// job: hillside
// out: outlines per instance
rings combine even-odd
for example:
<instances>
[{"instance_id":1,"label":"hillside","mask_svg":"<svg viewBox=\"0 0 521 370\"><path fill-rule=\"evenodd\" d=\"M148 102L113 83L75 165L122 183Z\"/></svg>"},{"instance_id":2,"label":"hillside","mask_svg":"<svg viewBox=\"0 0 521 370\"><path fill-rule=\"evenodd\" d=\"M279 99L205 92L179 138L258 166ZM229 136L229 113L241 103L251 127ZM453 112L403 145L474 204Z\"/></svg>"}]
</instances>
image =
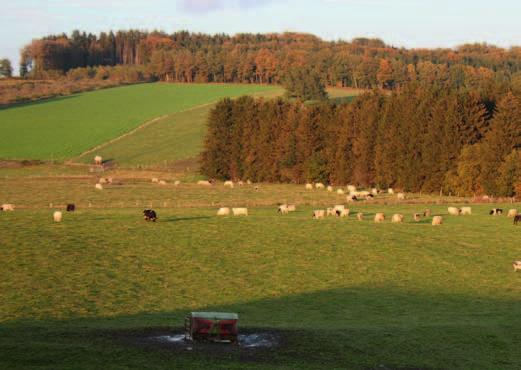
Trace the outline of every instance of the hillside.
<instances>
[{"instance_id":1,"label":"hillside","mask_svg":"<svg viewBox=\"0 0 521 370\"><path fill-rule=\"evenodd\" d=\"M216 101L221 98L277 90L279 87L250 85L171 84L157 83L128 86L83 93L70 96L17 106L0 110L0 135L4 141L0 149L0 159L21 159L64 160L78 155L87 150L121 135L156 117L179 112Z\"/></svg>"}]
</instances>

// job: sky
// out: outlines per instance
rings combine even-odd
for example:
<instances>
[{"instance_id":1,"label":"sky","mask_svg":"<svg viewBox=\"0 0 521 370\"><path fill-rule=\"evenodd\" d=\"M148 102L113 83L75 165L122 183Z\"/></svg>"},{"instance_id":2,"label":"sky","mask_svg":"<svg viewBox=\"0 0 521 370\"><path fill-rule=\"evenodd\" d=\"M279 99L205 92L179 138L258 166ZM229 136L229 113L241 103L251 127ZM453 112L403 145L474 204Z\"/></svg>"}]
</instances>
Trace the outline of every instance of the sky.
<instances>
[{"instance_id":1,"label":"sky","mask_svg":"<svg viewBox=\"0 0 521 370\"><path fill-rule=\"evenodd\" d=\"M75 29L95 33L104 31L134 28L144 30L161 30L169 33L180 30L209 33L272 32L294 31L311 33L328 40L339 39L349 40L355 37L377 37L394 46L415 47L452 47L469 42L485 42L505 47L521 44L521 23L518 18L521 13L521 1L516 0L288 0L38 0L0 0L0 58L10 58L16 70L19 62L19 50L33 39L49 34L71 32Z\"/></svg>"}]
</instances>

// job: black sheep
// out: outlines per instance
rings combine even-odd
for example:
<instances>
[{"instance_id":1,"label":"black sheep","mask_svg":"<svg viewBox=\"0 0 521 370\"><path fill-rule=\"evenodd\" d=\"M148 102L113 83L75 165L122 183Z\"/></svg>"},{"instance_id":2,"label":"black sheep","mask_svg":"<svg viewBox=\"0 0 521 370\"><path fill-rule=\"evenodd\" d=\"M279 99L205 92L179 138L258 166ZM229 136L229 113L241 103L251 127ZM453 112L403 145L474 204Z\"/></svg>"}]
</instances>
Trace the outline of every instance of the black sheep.
<instances>
[{"instance_id":1,"label":"black sheep","mask_svg":"<svg viewBox=\"0 0 521 370\"><path fill-rule=\"evenodd\" d=\"M144 219L147 221L151 221L155 222L157 219L157 215L155 211L153 210L145 210L143 211Z\"/></svg>"}]
</instances>

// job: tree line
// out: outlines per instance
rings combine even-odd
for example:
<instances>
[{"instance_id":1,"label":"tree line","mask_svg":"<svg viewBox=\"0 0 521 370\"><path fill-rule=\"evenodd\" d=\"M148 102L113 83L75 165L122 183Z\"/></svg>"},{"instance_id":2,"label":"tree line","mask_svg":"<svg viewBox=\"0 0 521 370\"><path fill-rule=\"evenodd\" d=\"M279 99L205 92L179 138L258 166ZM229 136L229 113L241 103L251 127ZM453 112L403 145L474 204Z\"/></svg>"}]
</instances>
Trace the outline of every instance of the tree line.
<instances>
[{"instance_id":1,"label":"tree line","mask_svg":"<svg viewBox=\"0 0 521 370\"><path fill-rule=\"evenodd\" d=\"M479 89L486 90L498 85L521 84L521 47L505 49L485 44L468 44L452 49L409 49L393 47L378 39L359 38L349 41L326 41L309 34L294 33L272 34L239 34L232 36L222 34L210 35L183 31L170 34L162 32L144 32L135 30L112 32L103 32L98 35L77 31L71 34L52 35L33 41L22 49L20 71L22 76L45 78L57 73L62 74L71 69L105 65L142 65L159 80L182 82L228 82L269 84L282 82L291 72L305 67L320 77L324 84L358 88L373 88L396 89L412 82L471 90Z\"/></svg>"},{"instance_id":2,"label":"tree line","mask_svg":"<svg viewBox=\"0 0 521 370\"><path fill-rule=\"evenodd\" d=\"M417 85L412 85L389 95L376 92L364 94L349 104L322 103L308 104L280 99L266 100L243 97L235 100L225 99L219 102L208 117L208 131L202 155L202 172L210 178L227 179L249 179L257 181L302 183L320 181L337 185L354 184L361 186L395 187L408 191L439 192L467 195L485 194L501 196L521 195L521 104L519 98L510 92L503 94L492 101L485 101L478 94Z\"/></svg>"}]
</instances>

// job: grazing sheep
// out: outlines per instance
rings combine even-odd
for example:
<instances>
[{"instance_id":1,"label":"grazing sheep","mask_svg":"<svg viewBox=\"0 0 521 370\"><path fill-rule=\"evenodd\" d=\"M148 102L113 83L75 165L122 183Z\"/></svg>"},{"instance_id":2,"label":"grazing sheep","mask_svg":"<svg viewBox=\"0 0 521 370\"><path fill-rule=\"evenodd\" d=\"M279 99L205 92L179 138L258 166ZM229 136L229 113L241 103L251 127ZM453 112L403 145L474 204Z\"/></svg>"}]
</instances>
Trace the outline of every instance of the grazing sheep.
<instances>
[{"instance_id":1,"label":"grazing sheep","mask_svg":"<svg viewBox=\"0 0 521 370\"><path fill-rule=\"evenodd\" d=\"M372 188L371 193L374 197L375 196L378 195L378 189L376 188Z\"/></svg>"},{"instance_id":2,"label":"grazing sheep","mask_svg":"<svg viewBox=\"0 0 521 370\"><path fill-rule=\"evenodd\" d=\"M325 211L323 210L314 210L313 213L312 218L315 219L321 219L325 218Z\"/></svg>"},{"instance_id":3,"label":"grazing sheep","mask_svg":"<svg viewBox=\"0 0 521 370\"><path fill-rule=\"evenodd\" d=\"M0 211L1 210L5 212L10 211L14 211L14 205L12 204L4 204L0 207Z\"/></svg>"},{"instance_id":4,"label":"grazing sheep","mask_svg":"<svg viewBox=\"0 0 521 370\"><path fill-rule=\"evenodd\" d=\"M159 179L157 178L152 178L151 181L153 183L158 183L159 181Z\"/></svg>"},{"instance_id":5,"label":"grazing sheep","mask_svg":"<svg viewBox=\"0 0 521 370\"><path fill-rule=\"evenodd\" d=\"M95 186L95 189L98 190L103 190L103 188L102 184L97 183Z\"/></svg>"},{"instance_id":6,"label":"grazing sheep","mask_svg":"<svg viewBox=\"0 0 521 370\"><path fill-rule=\"evenodd\" d=\"M144 219L147 221L151 221L156 222L157 218L157 215L155 211L153 210L148 209L143 211Z\"/></svg>"},{"instance_id":7,"label":"grazing sheep","mask_svg":"<svg viewBox=\"0 0 521 370\"><path fill-rule=\"evenodd\" d=\"M94 158L94 161L96 165L102 165L103 161L102 157L98 155L97 154Z\"/></svg>"},{"instance_id":8,"label":"grazing sheep","mask_svg":"<svg viewBox=\"0 0 521 370\"><path fill-rule=\"evenodd\" d=\"M55 211L53 214L54 223L55 222L61 222L62 220L62 212L60 211Z\"/></svg>"},{"instance_id":9,"label":"grazing sheep","mask_svg":"<svg viewBox=\"0 0 521 370\"><path fill-rule=\"evenodd\" d=\"M295 212L296 210L296 205L289 205L287 206L288 212Z\"/></svg>"},{"instance_id":10,"label":"grazing sheep","mask_svg":"<svg viewBox=\"0 0 521 370\"><path fill-rule=\"evenodd\" d=\"M167 182L163 180L160 180L158 184L161 185L167 185Z\"/></svg>"},{"instance_id":11,"label":"grazing sheep","mask_svg":"<svg viewBox=\"0 0 521 370\"><path fill-rule=\"evenodd\" d=\"M472 214L472 210L471 207L462 207L461 210L461 215L470 215Z\"/></svg>"},{"instance_id":12,"label":"grazing sheep","mask_svg":"<svg viewBox=\"0 0 521 370\"><path fill-rule=\"evenodd\" d=\"M394 192L393 188L388 188L388 194L394 194Z\"/></svg>"},{"instance_id":13,"label":"grazing sheep","mask_svg":"<svg viewBox=\"0 0 521 370\"><path fill-rule=\"evenodd\" d=\"M106 184L107 182L108 181L104 178L100 178L98 181L99 184Z\"/></svg>"},{"instance_id":14,"label":"grazing sheep","mask_svg":"<svg viewBox=\"0 0 521 370\"><path fill-rule=\"evenodd\" d=\"M394 214L392 217L391 222L394 223L402 223L404 218L405 217L401 214Z\"/></svg>"},{"instance_id":15,"label":"grazing sheep","mask_svg":"<svg viewBox=\"0 0 521 370\"><path fill-rule=\"evenodd\" d=\"M327 186L327 191L329 192L333 192L333 190L334 190L332 186L328 185L330 186Z\"/></svg>"},{"instance_id":16,"label":"grazing sheep","mask_svg":"<svg viewBox=\"0 0 521 370\"><path fill-rule=\"evenodd\" d=\"M197 185L210 186L213 184L209 181L205 180L199 180L197 183Z\"/></svg>"},{"instance_id":17,"label":"grazing sheep","mask_svg":"<svg viewBox=\"0 0 521 370\"><path fill-rule=\"evenodd\" d=\"M336 211L336 215L343 218L348 217L350 213L350 210L348 209L340 209L342 210L337 209Z\"/></svg>"},{"instance_id":18,"label":"grazing sheep","mask_svg":"<svg viewBox=\"0 0 521 370\"><path fill-rule=\"evenodd\" d=\"M282 214L288 214L289 212L287 204L283 204L278 207L278 212Z\"/></svg>"},{"instance_id":19,"label":"grazing sheep","mask_svg":"<svg viewBox=\"0 0 521 370\"><path fill-rule=\"evenodd\" d=\"M400 200L405 200L405 194L403 193L398 193L397 195L397 199Z\"/></svg>"},{"instance_id":20,"label":"grazing sheep","mask_svg":"<svg viewBox=\"0 0 521 370\"><path fill-rule=\"evenodd\" d=\"M313 190L313 185L309 183L308 183L305 185L305 189L308 190Z\"/></svg>"},{"instance_id":21,"label":"grazing sheep","mask_svg":"<svg viewBox=\"0 0 521 370\"><path fill-rule=\"evenodd\" d=\"M222 207L224 208L220 208L217 212L217 216L229 216L230 214L230 208L226 207Z\"/></svg>"},{"instance_id":22,"label":"grazing sheep","mask_svg":"<svg viewBox=\"0 0 521 370\"><path fill-rule=\"evenodd\" d=\"M357 213L357 220L359 221L363 221L363 213Z\"/></svg>"},{"instance_id":23,"label":"grazing sheep","mask_svg":"<svg viewBox=\"0 0 521 370\"><path fill-rule=\"evenodd\" d=\"M244 186L244 182L242 181L238 181L238 186Z\"/></svg>"},{"instance_id":24,"label":"grazing sheep","mask_svg":"<svg viewBox=\"0 0 521 370\"><path fill-rule=\"evenodd\" d=\"M106 177L106 180L108 184L112 184L113 182L113 178L112 177L108 177L107 179Z\"/></svg>"},{"instance_id":25,"label":"grazing sheep","mask_svg":"<svg viewBox=\"0 0 521 370\"><path fill-rule=\"evenodd\" d=\"M425 209L423 215L425 217L430 217L432 213L430 209Z\"/></svg>"},{"instance_id":26,"label":"grazing sheep","mask_svg":"<svg viewBox=\"0 0 521 370\"><path fill-rule=\"evenodd\" d=\"M177 179L174 183L174 186L179 186L181 182L178 180Z\"/></svg>"},{"instance_id":27,"label":"grazing sheep","mask_svg":"<svg viewBox=\"0 0 521 370\"><path fill-rule=\"evenodd\" d=\"M358 197L367 197L371 195L372 194L368 191L360 191L362 192L358 192L353 195L356 195Z\"/></svg>"},{"instance_id":28,"label":"grazing sheep","mask_svg":"<svg viewBox=\"0 0 521 370\"><path fill-rule=\"evenodd\" d=\"M413 216L413 218L415 222L419 222L421 219L421 214L417 213L416 212Z\"/></svg>"},{"instance_id":29,"label":"grazing sheep","mask_svg":"<svg viewBox=\"0 0 521 370\"><path fill-rule=\"evenodd\" d=\"M518 215L518 210L516 209L510 209L507 214L507 217L512 218L513 218Z\"/></svg>"},{"instance_id":30,"label":"grazing sheep","mask_svg":"<svg viewBox=\"0 0 521 370\"><path fill-rule=\"evenodd\" d=\"M341 211L345 209L345 206L343 205L336 205L333 207L335 211Z\"/></svg>"},{"instance_id":31,"label":"grazing sheep","mask_svg":"<svg viewBox=\"0 0 521 370\"><path fill-rule=\"evenodd\" d=\"M66 209L67 212L74 212L76 208L75 205L76 204L67 204Z\"/></svg>"},{"instance_id":32,"label":"grazing sheep","mask_svg":"<svg viewBox=\"0 0 521 370\"><path fill-rule=\"evenodd\" d=\"M352 202L357 201L357 197L354 195L347 195L346 197L346 201L348 202Z\"/></svg>"},{"instance_id":33,"label":"grazing sheep","mask_svg":"<svg viewBox=\"0 0 521 370\"><path fill-rule=\"evenodd\" d=\"M432 221L432 225L442 225L443 221L442 216L434 216Z\"/></svg>"},{"instance_id":34,"label":"grazing sheep","mask_svg":"<svg viewBox=\"0 0 521 370\"><path fill-rule=\"evenodd\" d=\"M315 188L318 189L324 189L325 187L326 186L322 183L315 183Z\"/></svg>"},{"instance_id":35,"label":"grazing sheep","mask_svg":"<svg viewBox=\"0 0 521 370\"><path fill-rule=\"evenodd\" d=\"M461 214L461 209L460 209L456 207L448 207L448 211L449 215L457 216Z\"/></svg>"},{"instance_id":36,"label":"grazing sheep","mask_svg":"<svg viewBox=\"0 0 521 370\"><path fill-rule=\"evenodd\" d=\"M233 181L225 181L224 184L225 187L234 188L234 184Z\"/></svg>"},{"instance_id":37,"label":"grazing sheep","mask_svg":"<svg viewBox=\"0 0 521 370\"><path fill-rule=\"evenodd\" d=\"M343 190L341 189L337 189L337 194L342 195L344 195L345 194Z\"/></svg>"},{"instance_id":38,"label":"grazing sheep","mask_svg":"<svg viewBox=\"0 0 521 370\"><path fill-rule=\"evenodd\" d=\"M327 208L326 213L327 216L336 216L336 212L335 212L334 208Z\"/></svg>"},{"instance_id":39,"label":"grazing sheep","mask_svg":"<svg viewBox=\"0 0 521 370\"><path fill-rule=\"evenodd\" d=\"M376 213L376 214L374 218L374 222L378 222L376 223L383 222L385 220L385 216L384 213Z\"/></svg>"},{"instance_id":40,"label":"grazing sheep","mask_svg":"<svg viewBox=\"0 0 521 370\"><path fill-rule=\"evenodd\" d=\"M498 216L498 215L502 215L503 211L503 209L495 208L491 210L490 209L489 215Z\"/></svg>"},{"instance_id":41,"label":"grazing sheep","mask_svg":"<svg viewBox=\"0 0 521 370\"><path fill-rule=\"evenodd\" d=\"M356 192L357 189L356 186L352 185L347 185L347 189L349 193L353 193Z\"/></svg>"},{"instance_id":42,"label":"grazing sheep","mask_svg":"<svg viewBox=\"0 0 521 370\"><path fill-rule=\"evenodd\" d=\"M517 215L514 217L514 221L513 224L516 225L521 222L521 215Z\"/></svg>"},{"instance_id":43,"label":"grazing sheep","mask_svg":"<svg viewBox=\"0 0 521 370\"><path fill-rule=\"evenodd\" d=\"M234 216L248 216L248 209L246 208L232 208L232 212Z\"/></svg>"},{"instance_id":44,"label":"grazing sheep","mask_svg":"<svg viewBox=\"0 0 521 370\"><path fill-rule=\"evenodd\" d=\"M513 264L514 271L521 270L521 261L514 261Z\"/></svg>"},{"instance_id":45,"label":"grazing sheep","mask_svg":"<svg viewBox=\"0 0 521 370\"><path fill-rule=\"evenodd\" d=\"M251 185L252 184L251 180L248 179L247 182L248 185Z\"/></svg>"}]
</instances>

